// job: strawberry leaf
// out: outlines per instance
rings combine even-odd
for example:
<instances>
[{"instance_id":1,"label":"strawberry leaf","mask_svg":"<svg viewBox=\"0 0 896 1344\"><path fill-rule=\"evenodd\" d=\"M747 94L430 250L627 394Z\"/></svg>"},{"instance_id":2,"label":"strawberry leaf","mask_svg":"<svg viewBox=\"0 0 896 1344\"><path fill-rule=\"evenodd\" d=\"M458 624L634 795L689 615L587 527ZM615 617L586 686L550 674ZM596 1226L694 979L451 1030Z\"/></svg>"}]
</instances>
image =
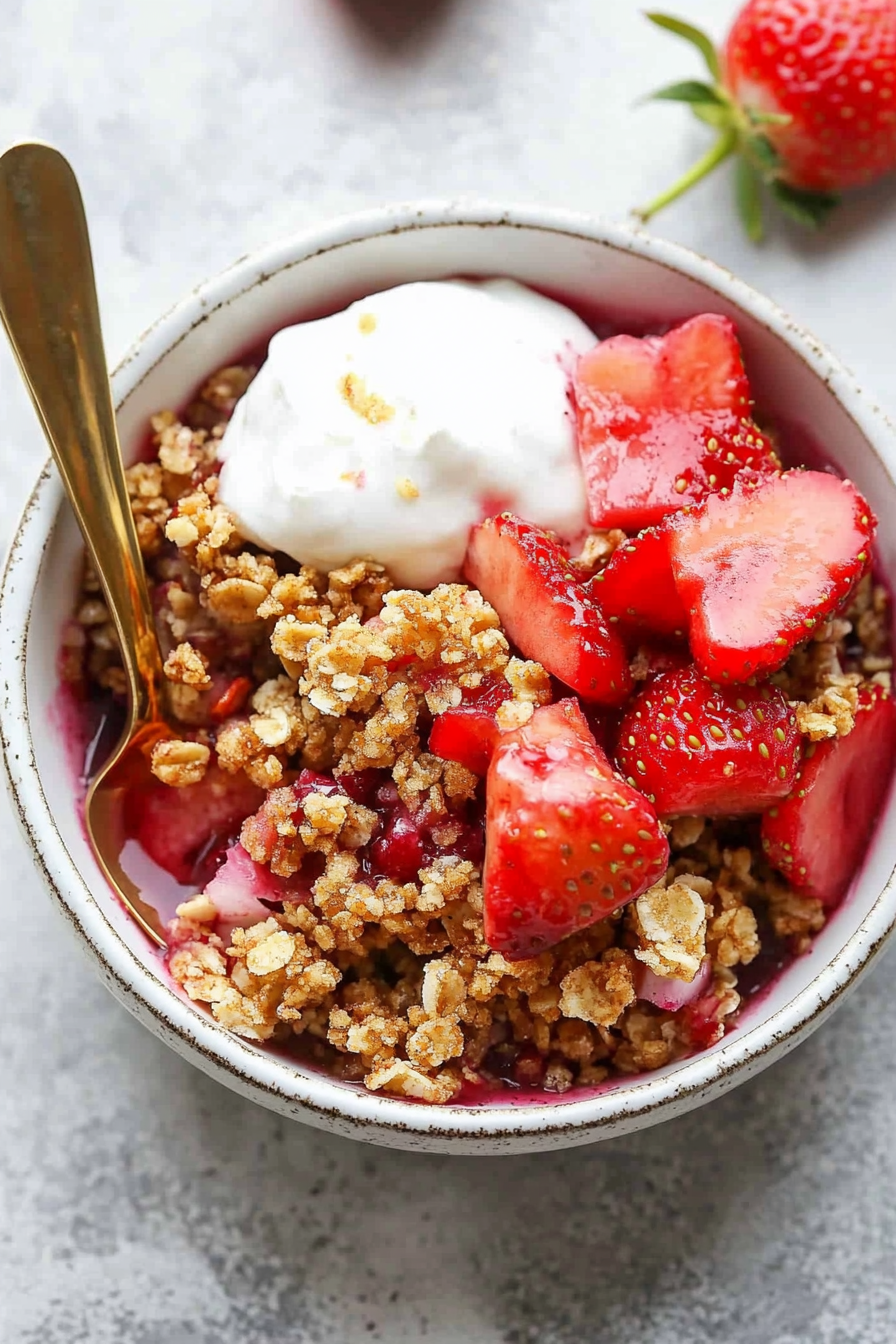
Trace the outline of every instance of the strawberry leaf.
<instances>
[{"instance_id":1,"label":"strawberry leaf","mask_svg":"<svg viewBox=\"0 0 896 1344\"><path fill-rule=\"evenodd\" d=\"M762 240L764 229L760 177L750 162L742 156L737 160L736 179L736 199L738 211L746 232L751 241L757 243Z\"/></svg>"},{"instance_id":2,"label":"strawberry leaf","mask_svg":"<svg viewBox=\"0 0 896 1344\"><path fill-rule=\"evenodd\" d=\"M717 52L711 39L699 29L677 18L656 12L648 12L645 17L656 26L677 36L690 43L700 52L713 79L718 82L721 78L721 70Z\"/></svg>"},{"instance_id":3,"label":"strawberry leaf","mask_svg":"<svg viewBox=\"0 0 896 1344\"><path fill-rule=\"evenodd\" d=\"M647 96L647 101L657 100L726 107L728 102L717 90L707 83L696 81L682 81L662 88Z\"/></svg>"},{"instance_id":4,"label":"strawberry leaf","mask_svg":"<svg viewBox=\"0 0 896 1344\"><path fill-rule=\"evenodd\" d=\"M771 184L771 189L776 200L783 212L797 223L812 229L818 229L826 222L831 212L840 203L840 197L832 193L813 192L797 188L780 181L776 181Z\"/></svg>"},{"instance_id":5,"label":"strawberry leaf","mask_svg":"<svg viewBox=\"0 0 896 1344\"><path fill-rule=\"evenodd\" d=\"M765 135L753 135L746 142L746 147L753 164L760 173L765 181L773 181L780 167L781 161L777 151L770 140Z\"/></svg>"}]
</instances>

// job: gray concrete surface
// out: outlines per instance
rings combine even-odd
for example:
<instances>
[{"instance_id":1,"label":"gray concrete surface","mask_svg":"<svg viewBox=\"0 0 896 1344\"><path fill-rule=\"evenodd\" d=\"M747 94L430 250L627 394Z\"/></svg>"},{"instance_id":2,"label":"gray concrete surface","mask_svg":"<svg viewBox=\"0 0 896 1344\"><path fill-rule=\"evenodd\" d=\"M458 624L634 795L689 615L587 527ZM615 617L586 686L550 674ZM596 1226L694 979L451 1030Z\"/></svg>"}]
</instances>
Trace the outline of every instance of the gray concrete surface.
<instances>
[{"instance_id":1,"label":"gray concrete surface","mask_svg":"<svg viewBox=\"0 0 896 1344\"><path fill-rule=\"evenodd\" d=\"M290 1341L516 1344L888 1344L896 1338L896 1144L896 991L892 953L829 1026L780 1066L708 1109L648 1133L566 1155L496 1160L425 1158L380 1152L291 1125L238 1100L176 1058L132 1021L99 986L51 912L4 803L0 816L3 934L0 944L0 1341L10 1344L255 1344ZM555 203L621 216L694 156L702 137L676 109L630 111L640 92L697 69L686 49L648 29L631 0L117 0L0 0L0 142L34 135L57 141L78 166L92 218L108 340L113 355L196 280L254 246L330 213L406 196L469 194ZM760 251L740 241L721 180L660 220L659 228L729 264L818 330L896 412L892 349L896 190L891 184L853 199L824 237L813 241L782 225ZM0 523L4 545L43 453L7 351L0 347ZM677 7L720 32L736 6L729 0L679 0Z\"/></svg>"}]
</instances>

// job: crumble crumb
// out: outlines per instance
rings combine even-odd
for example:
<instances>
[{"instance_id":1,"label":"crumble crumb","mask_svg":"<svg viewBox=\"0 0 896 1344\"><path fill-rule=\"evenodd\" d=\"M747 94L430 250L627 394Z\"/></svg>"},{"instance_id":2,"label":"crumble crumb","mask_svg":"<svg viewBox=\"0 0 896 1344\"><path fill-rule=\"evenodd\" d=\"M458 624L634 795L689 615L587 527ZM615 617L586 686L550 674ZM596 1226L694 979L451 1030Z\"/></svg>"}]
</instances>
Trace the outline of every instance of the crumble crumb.
<instances>
[{"instance_id":1,"label":"crumble crumb","mask_svg":"<svg viewBox=\"0 0 896 1344\"><path fill-rule=\"evenodd\" d=\"M329 857L339 849L353 851L368 843L378 819L377 814L346 796L311 793L299 802L291 787L271 789L258 812L245 820L240 831L240 842L253 860L268 867L279 877L289 878L299 871L307 854L319 853Z\"/></svg>"},{"instance_id":2,"label":"crumble crumb","mask_svg":"<svg viewBox=\"0 0 896 1344\"><path fill-rule=\"evenodd\" d=\"M667 886L661 882L648 889L635 901L632 910L633 925L641 942L634 955L657 975L677 978L689 982L693 981L699 970L706 952L706 911L705 898L712 892L712 882L695 875L682 875Z\"/></svg>"},{"instance_id":3,"label":"crumble crumb","mask_svg":"<svg viewBox=\"0 0 896 1344\"><path fill-rule=\"evenodd\" d=\"M666 1028L665 1018L648 1005L633 1005L626 1013L622 1026L623 1040L613 1058L614 1067L621 1073L638 1073L663 1067L672 1057L675 1041Z\"/></svg>"},{"instance_id":4,"label":"crumble crumb","mask_svg":"<svg viewBox=\"0 0 896 1344\"><path fill-rule=\"evenodd\" d=\"M407 501L413 501L420 497L420 491L418 486L408 477L400 477L396 479L395 485L396 491L399 497Z\"/></svg>"},{"instance_id":5,"label":"crumble crumb","mask_svg":"<svg viewBox=\"0 0 896 1344\"><path fill-rule=\"evenodd\" d=\"M421 993L421 1001L424 1011L431 1017L445 1016L460 1009L466 997L466 983L458 969L447 960L433 960L428 963L424 970Z\"/></svg>"},{"instance_id":6,"label":"crumble crumb","mask_svg":"<svg viewBox=\"0 0 896 1344\"><path fill-rule=\"evenodd\" d=\"M761 950L755 913L748 905L734 904L712 918L708 926L706 939L707 947L716 965L728 968L752 962Z\"/></svg>"},{"instance_id":7,"label":"crumble crumb","mask_svg":"<svg viewBox=\"0 0 896 1344\"><path fill-rule=\"evenodd\" d=\"M573 565L589 576L593 575L605 567L618 547L628 539L626 533L619 528L590 534L585 540L580 554L572 560Z\"/></svg>"},{"instance_id":8,"label":"crumble crumb","mask_svg":"<svg viewBox=\"0 0 896 1344\"><path fill-rule=\"evenodd\" d=\"M252 365L236 365L225 367L212 376L204 385L199 396L199 402L220 412L229 418L237 402L242 396L255 376L257 371Z\"/></svg>"},{"instance_id":9,"label":"crumble crumb","mask_svg":"<svg viewBox=\"0 0 896 1344\"><path fill-rule=\"evenodd\" d=\"M198 742L170 739L158 743L154 746L151 755L151 772L164 784L179 788L199 783L204 777L209 764L211 752L207 745Z\"/></svg>"},{"instance_id":10,"label":"crumble crumb","mask_svg":"<svg viewBox=\"0 0 896 1344\"><path fill-rule=\"evenodd\" d=\"M645 646L639 646L630 662L630 673L634 683L646 681L650 674L651 662L649 651Z\"/></svg>"},{"instance_id":11,"label":"crumble crumb","mask_svg":"<svg viewBox=\"0 0 896 1344\"><path fill-rule=\"evenodd\" d=\"M682 816L673 820L669 836L670 845L676 851L693 846L701 839L706 827L705 819L698 817Z\"/></svg>"},{"instance_id":12,"label":"crumble crumb","mask_svg":"<svg viewBox=\"0 0 896 1344\"><path fill-rule=\"evenodd\" d=\"M443 1104L451 1100L460 1088L460 1078L446 1070L436 1077L431 1077L415 1069L404 1060L395 1059L385 1066L373 1071L365 1077L365 1084L371 1091L383 1091L392 1095L411 1098L435 1104Z\"/></svg>"},{"instance_id":13,"label":"crumble crumb","mask_svg":"<svg viewBox=\"0 0 896 1344\"><path fill-rule=\"evenodd\" d=\"M208 687L212 682L208 674L209 661L207 657L192 647L188 641L178 645L166 658L163 669L166 677L171 681L184 685L202 688Z\"/></svg>"},{"instance_id":14,"label":"crumble crumb","mask_svg":"<svg viewBox=\"0 0 896 1344\"><path fill-rule=\"evenodd\" d=\"M340 379L339 387L342 397L351 410L372 425L388 422L395 417L395 408L389 404L378 394L368 391L365 381L355 373L349 372Z\"/></svg>"},{"instance_id":15,"label":"crumble crumb","mask_svg":"<svg viewBox=\"0 0 896 1344\"><path fill-rule=\"evenodd\" d=\"M139 463L125 470L125 478L141 551L145 558L152 558L160 552L164 536L165 527L171 513L171 502L164 491L165 479L161 465L154 463Z\"/></svg>"},{"instance_id":16,"label":"crumble crumb","mask_svg":"<svg viewBox=\"0 0 896 1344\"><path fill-rule=\"evenodd\" d=\"M496 715L498 725L502 732L509 732L522 727L533 717L535 707L531 701L511 700L505 702L497 708Z\"/></svg>"},{"instance_id":17,"label":"crumble crumb","mask_svg":"<svg viewBox=\"0 0 896 1344\"><path fill-rule=\"evenodd\" d=\"M539 663L511 657L502 672L513 692L515 700L537 706L549 703L552 697L552 691L549 674Z\"/></svg>"},{"instance_id":18,"label":"crumble crumb","mask_svg":"<svg viewBox=\"0 0 896 1344\"><path fill-rule=\"evenodd\" d=\"M424 1022L411 1033L407 1041L407 1053L411 1061L420 1068L432 1071L460 1055L464 1048L464 1035L456 1020L451 1017L435 1017Z\"/></svg>"},{"instance_id":19,"label":"crumble crumb","mask_svg":"<svg viewBox=\"0 0 896 1344\"><path fill-rule=\"evenodd\" d=\"M217 920L219 912L214 902L206 894L199 894L180 904L176 908L176 913L179 919L189 921L199 925L210 924Z\"/></svg>"},{"instance_id":20,"label":"crumble crumb","mask_svg":"<svg viewBox=\"0 0 896 1344\"><path fill-rule=\"evenodd\" d=\"M768 903L769 919L778 938L794 938L797 942L798 950L803 950L808 944L810 937L822 929L826 921L825 913L820 901L814 898L799 895L782 882L776 882L769 892Z\"/></svg>"},{"instance_id":21,"label":"crumble crumb","mask_svg":"<svg viewBox=\"0 0 896 1344\"><path fill-rule=\"evenodd\" d=\"M182 548L187 548L198 542L200 535L199 529L194 521L186 516L178 516L168 522L165 528L165 534L168 540Z\"/></svg>"},{"instance_id":22,"label":"crumble crumb","mask_svg":"<svg viewBox=\"0 0 896 1344\"><path fill-rule=\"evenodd\" d=\"M586 962L568 973L561 982L560 1010L569 1018L577 1018L595 1025L609 1028L615 1025L623 1012L635 999L634 981L630 963L625 956Z\"/></svg>"},{"instance_id":23,"label":"crumble crumb","mask_svg":"<svg viewBox=\"0 0 896 1344\"><path fill-rule=\"evenodd\" d=\"M863 678L857 673L845 674L829 673L824 675L824 683L815 697L807 704L798 702L794 706L799 731L814 742L837 736L844 737L853 730L858 702L858 690Z\"/></svg>"}]
</instances>

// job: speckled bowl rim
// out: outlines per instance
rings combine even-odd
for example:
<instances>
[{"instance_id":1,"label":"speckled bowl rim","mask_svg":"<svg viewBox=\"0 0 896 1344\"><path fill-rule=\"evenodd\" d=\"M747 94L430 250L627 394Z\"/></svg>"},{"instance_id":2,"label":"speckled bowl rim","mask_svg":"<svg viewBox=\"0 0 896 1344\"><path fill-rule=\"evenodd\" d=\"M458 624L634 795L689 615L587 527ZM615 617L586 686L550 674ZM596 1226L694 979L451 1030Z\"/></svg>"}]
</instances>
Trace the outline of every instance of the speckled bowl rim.
<instances>
[{"instance_id":1,"label":"speckled bowl rim","mask_svg":"<svg viewBox=\"0 0 896 1344\"><path fill-rule=\"evenodd\" d=\"M23 831L46 886L110 989L142 1022L185 1057L232 1088L281 1113L347 1135L393 1146L474 1153L513 1152L575 1145L646 1126L685 1111L727 1091L783 1055L819 1024L867 971L896 924L895 869L865 919L810 984L779 1010L740 1030L718 1047L680 1063L666 1076L649 1075L577 1101L477 1107L429 1107L348 1088L320 1074L301 1072L287 1061L244 1042L178 996L164 980L141 965L106 916L73 862L51 815L36 765L26 698L26 659L32 600L43 555L64 496L61 485L48 463L43 469L14 536L0 589L0 661L3 685L0 731L9 786ZM198 323L271 275L322 254L374 236L445 227L511 227L569 236L641 256L694 280L744 309L786 344L826 383L894 479L896 430L859 389L850 373L816 340L767 299L722 268L687 249L628 226L560 210L437 201L387 207L337 219L240 259L229 269L197 287L137 340L112 375L117 406Z\"/></svg>"}]
</instances>

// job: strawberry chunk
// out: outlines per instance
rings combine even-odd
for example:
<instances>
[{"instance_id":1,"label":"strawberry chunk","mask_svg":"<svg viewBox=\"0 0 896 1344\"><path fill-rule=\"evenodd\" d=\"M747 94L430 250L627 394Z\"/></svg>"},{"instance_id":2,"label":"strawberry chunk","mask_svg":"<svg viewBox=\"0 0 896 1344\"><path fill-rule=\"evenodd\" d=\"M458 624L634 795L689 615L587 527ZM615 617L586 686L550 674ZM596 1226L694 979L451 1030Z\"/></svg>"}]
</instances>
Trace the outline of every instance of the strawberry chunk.
<instances>
[{"instance_id":1,"label":"strawberry chunk","mask_svg":"<svg viewBox=\"0 0 896 1344\"><path fill-rule=\"evenodd\" d=\"M723 1039L726 1032L725 1018L720 1015L721 1003L717 993L711 992L684 1007L681 1011L681 1021L688 1041L694 1049L708 1049Z\"/></svg>"},{"instance_id":2,"label":"strawberry chunk","mask_svg":"<svg viewBox=\"0 0 896 1344\"><path fill-rule=\"evenodd\" d=\"M890 694L879 687L862 687L854 729L846 737L820 742L805 760L792 795L766 812L762 822L762 843L770 862L801 892L832 906L844 896L862 859L889 790L896 753L896 706Z\"/></svg>"},{"instance_id":3,"label":"strawberry chunk","mask_svg":"<svg viewBox=\"0 0 896 1344\"><path fill-rule=\"evenodd\" d=\"M429 741L429 750L441 759L458 762L477 775L485 775L500 733L497 717L498 707L512 697L513 692L505 679L487 675L479 687L464 690L461 704L444 711L434 719Z\"/></svg>"},{"instance_id":4,"label":"strawberry chunk","mask_svg":"<svg viewBox=\"0 0 896 1344\"><path fill-rule=\"evenodd\" d=\"M264 797L264 792L241 775L231 776L212 766L201 782L181 788L170 787L154 780L146 788L131 792L127 797L128 828L151 859L181 883L201 886L207 878L202 869L205 858L210 860L236 836L244 819L258 808Z\"/></svg>"},{"instance_id":5,"label":"strawberry chunk","mask_svg":"<svg viewBox=\"0 0 896 1344\"><path fill-rule=\"evenodd\" d=\"M773 687L721 688L710 684L692 668L660 675L633 699L619 729L617 758L624 775L650 798L660 815L735 816L761 812L773 801L787 797L797 777L800 755L800 737L793 712L781 692Z\"/></svg>"},{"instance_id":6,"label":"strawberry chunk","mask_svg":"<svg viewBox=\"0 0 896 1344\"><path fill-rule=\"evenodd\" d=\"M595 576L590 585L605 616L627 629L644 630L665 637L684 636L688 627L688 614L675 586L672 572L668 533L664 527L647 529L617 548L605 570Z\"/></svg>"},{"instance_id":7,"label":"strawberry chunk","mask_svg":"<svg viewBox=\"0 0 896 1344\"><path fill-rule=\"evenodd\" d=\"M712 680L744 681L780 668L797 645L809 637L816 625L841 606L868 567L876 521L868 505L851 483L821 472L794 471L766 480L752 490L737 486L729 497L709 496L703 503L669 521L671 558L676 587L690 614L692 652L702 671Z\"/></svg>"},{"instance_id":8,"label":"strawberry chunk","mask_svg":"<svg viewBox=\"0 0 896 1344\"><path fill-rule=\"evenodd\" d=\"M713 314L699 315L661 337L636 338L624 335L604 341L579 359L574 379L579 449L585 474L590 520L596 526L637 531L713 492L730 489L737 477L754 481L781 468L771 445L749 418L751 395L735 330L729 319Z\"/></svg>"},{"instance_id":9,"label":"strawberry chunk","mask_svg":"<svg viewBox=\"0 0 896 1344\"><path fill-rule=\"evenodd\" d=\"M398 883L417 882L419 872L426 860L425 837L423 828L405 806L397 804L388 817L383 834L372 843L370 857L374 871Z\"/></svg>"},{"instance_id":10,"label":"strawberry chunk","mask_svg":"<svg viewBox=\"0 0 896 1344\"><path fill-rule=\"evenodd\" d=\"M538 661L553 675L588 701L609 705L621 704L630 692L631 680L625 649L618 634L611 629L590 592L575 574L568 558L557 542L542 530L507 512L485 521L472 530L465 563L465 576L497 610L506 634L525 656Z\"/></svg>"},{"instance_id":11,"label":"strawberry chunk","mask_svg":"<svg viewBox=\"0 0 896 1344\"><path fill-rule=\"evenodd\" d=\"M229 680L226 685L221 691L211 702L209 709L209 716L213 723L221 723L227 718L242 711L254 686L252 679L245 676L238 676Z\"/></svg>"},{"instance_id":12,"label":"strawberry chunk","mask_svg":"<svg viewBox=\"0 0 896 1344\"><path fill-rule=\"evenodd\" d=\"M668 863L668 844L653 807L618 776L594 740L576 700L565 700L536 710L527 726L500 737L487 778L486 851L483 881L485 937L490 946L513 960L532 956L632 900L662 875Z\"/></svg>"}]
</instances>

